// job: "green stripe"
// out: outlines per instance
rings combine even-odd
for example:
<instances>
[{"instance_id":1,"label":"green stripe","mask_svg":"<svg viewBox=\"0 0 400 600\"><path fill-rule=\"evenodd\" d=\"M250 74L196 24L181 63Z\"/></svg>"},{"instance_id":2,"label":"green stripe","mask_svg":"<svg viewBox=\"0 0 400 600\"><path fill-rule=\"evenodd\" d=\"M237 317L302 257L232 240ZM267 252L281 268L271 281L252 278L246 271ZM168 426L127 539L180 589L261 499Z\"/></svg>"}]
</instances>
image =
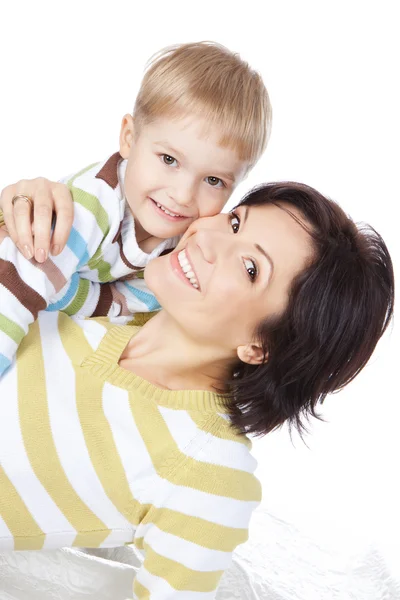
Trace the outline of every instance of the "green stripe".
<instances>
[{"instance_id":1,"label":"green stripe","mask_svg":"<svg viewBox=\"0 0 400 600\"><path fill-rule=\"evenodd\" d=\"M83 206L93 214L100 229L105 237L109 231L109 221L107 213L101 204L97 197L73 185L76 179L95 166L98 163L94 163L73 176L67 183L67 185L73 197L73 200Z\"/></svg>"},{"instance_id":2,"label":"green stripe","mask_svg":"<svg viewBox=\"0 0 400 600\"><path fill-rule=\"evenodd\" d=\"M113 281L113 279L115 279L111 274L111 264L107 262L104 260L100 260L96 265L96 267L98 271L98 278L101 283ZM88 264L90 267L89 263Z\"/></svg>"},{"instance_id":3,"label":"green stripe","mask_svg":"<svg viewBox=\"0 0 400 600\"><path fill-rule=\"evenodd\" d=\"M94 163L82 169L82 170L77 173L73 174L69 180L68 179L67 186L72 185L76 178L82 175L87 172L91 169L97 164L101 164L99 163Z\"/></svg>"},{"instance_id":4,"label":"green stripe","mask_svg":"<svg viewBox=\"0 0 400 600\"><path fill-rule=\"evenodd\" d=\"M0 330L1 330L18 344L19 344L26 334L23 328L21 328L18 324L4 316L5 315L0 315Z\"/></svg>"},{"instance_id":5,"label":"green stripe","mask_svg":"<svg viewBox=\"0 0 400 600\"><path fill-rule=\"evenodd\" d=\"M106 261L102 259L102 249L100 246L91 259L88 261L87 266L92 270L98 270L98 278L101 283L113 281L114 279L111 273L111 264Z\"/></svg>"},{"instance_id":6,"label":"green stripe","mask_svg":"<svg viewBox=\"0 0 400 600\"><path fill-rule=\"evenodd\" d=\"M63 311L65 313L69 316L77 314L84 304L88 296L90 285L89 280L82 278L79 281L78 289L74 299Z\"/></svg>"}]
</instances>

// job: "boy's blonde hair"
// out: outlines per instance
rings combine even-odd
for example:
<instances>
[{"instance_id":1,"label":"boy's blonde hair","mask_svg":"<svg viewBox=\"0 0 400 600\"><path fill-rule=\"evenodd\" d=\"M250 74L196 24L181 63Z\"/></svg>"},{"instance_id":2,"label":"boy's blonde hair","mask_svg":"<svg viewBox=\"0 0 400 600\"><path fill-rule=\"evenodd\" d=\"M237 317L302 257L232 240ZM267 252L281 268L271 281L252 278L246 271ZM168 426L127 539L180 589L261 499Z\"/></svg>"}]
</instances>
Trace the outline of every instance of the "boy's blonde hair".
<instances>
[{"instance_id":1,"label":"boy's blonde hair","mask_svg":"<svg viewBox=\"0 0 400 600\"><path fill-rule=\"evenodd\" d=\"M256 163L265 149L270 134L272 113L269 97L261 76L236 54L219 44L211 42L200 42L172 46L160 51L150 61L142 82L136 101L133 115L138 126L149 123L160 117L180 118L192 113L202 117L209 127L218 127L222 132L221 145L230 147L237 152L241 160L248 162L250 168Z\"/></svg>"}]
</instances>

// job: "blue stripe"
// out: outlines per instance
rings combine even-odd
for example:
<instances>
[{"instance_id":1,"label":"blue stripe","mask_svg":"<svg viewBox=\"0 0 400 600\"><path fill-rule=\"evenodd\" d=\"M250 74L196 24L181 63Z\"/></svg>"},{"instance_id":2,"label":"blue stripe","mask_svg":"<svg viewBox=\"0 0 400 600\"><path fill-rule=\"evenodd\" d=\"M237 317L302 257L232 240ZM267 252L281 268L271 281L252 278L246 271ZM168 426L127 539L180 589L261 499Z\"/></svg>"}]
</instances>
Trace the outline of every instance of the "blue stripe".
<instances>
[{"instance_id":1,"label":"blue stripe","mask_svg":"<svg viewBox=\"0 0 400 600\"><path fill-rule=\"evenodd\" d=\"M73 227L71 230L70 235L67 242L67 245L70 249L76 256L78 259L79 263L77 268L79 268L87 263L89 259L89 255L87 249L87 243L77 230Z\"/></svg>"},{"instance_id":2,"label":"blue stripe","mask_svg":"<svg viewBox=\"0 0 400 600\"><path fill-rule=\"evenodd\" d=\"M71 278L70 285L65 295L61 299L56 302L49 305L46 310L49 311L56 311L64 309L72 300L75 296L77 292L79 286L79 282L80 278L78 273L74 273Z\"/></svg>"},{"instance_id":3,"label":"blue stripe","mask_svg":"<svg viewBox=\"0 0 400 600\"><path fill-rule=\"evenodd\" d=\"M6 357L2 354L0 352L0 375L1 375L10 367L11 363L11 361Z\"/></svg>"},{"instance_id":4,"label":"blue stripe","mask_svg":"<svg viewBox=\"0 0 400 600\"><path fill-rule=\"evenodd\" d=\"M146 305L149 311L161 310L161 306L153 295L152 295L134 287L125 282L126 287L142 302Z\"/></svg>"}]
</instances>

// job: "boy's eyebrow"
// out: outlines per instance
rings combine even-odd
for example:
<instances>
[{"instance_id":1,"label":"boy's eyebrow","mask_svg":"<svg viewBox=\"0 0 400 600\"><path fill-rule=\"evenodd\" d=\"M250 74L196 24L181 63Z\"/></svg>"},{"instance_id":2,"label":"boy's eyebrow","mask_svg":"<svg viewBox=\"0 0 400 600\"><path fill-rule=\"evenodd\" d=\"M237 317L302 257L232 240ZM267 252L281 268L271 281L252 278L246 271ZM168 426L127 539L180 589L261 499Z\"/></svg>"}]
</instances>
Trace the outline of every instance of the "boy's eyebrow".
<instances>
[{"instance_id":1,"label":"boy's eyebrow","mask_svg":"<svg viewBox=\"0 0 400 600\"><path fill-rule=\"evenodd\" d=\"M228 179L234 183L236 180L235 176L233 173L229 172L225 172L217 170L216 172L220 175L222 176L222 178Z\"/></svg>"},{"instance_id":2,"label":"boy's eyebrow","mask_svg":"<svg viewBox=\"0 0 400 600\"><path fill-rule=\"evenodd\" d=\"M274 263L271 257L266 250L261 247L258 243L253 244L257 250L262 254L263 254L268 261L269 261L271 269L271 276L272 276L274 269ZM243 225L244 225L246 221L248 216L249 208L248 206L244 206L244 208Z\"/></svg>"},{"instance_id":3,"label":"boy's eyebrow","mask_svg":"<svg viewBox=\"0 0 400 600\"><path fill-rule=\"evenodd\" d=\"M178 157L182 157L182 154L177 150L172 147L167 141L162 140L154 142L158 145L161 145L173 155L177 155Z\"/></svg>"}]
</instances>

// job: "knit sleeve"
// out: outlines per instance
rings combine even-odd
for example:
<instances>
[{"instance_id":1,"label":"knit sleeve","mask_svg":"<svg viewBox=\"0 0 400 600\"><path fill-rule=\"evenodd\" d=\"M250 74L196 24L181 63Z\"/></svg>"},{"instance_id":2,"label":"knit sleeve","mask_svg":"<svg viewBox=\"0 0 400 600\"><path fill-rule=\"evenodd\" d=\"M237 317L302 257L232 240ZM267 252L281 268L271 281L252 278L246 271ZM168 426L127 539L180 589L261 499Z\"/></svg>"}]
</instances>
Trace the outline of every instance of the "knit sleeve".
<instances>
[{"instance_id":1,"label":"knit sleeve","mask_svg":"<svg viewBox=\"0 0 400 600\"><path fill-rule=\"evenodd\" d=\"M248 539L248 526L252 511L259 502L259 482L254 478L254 483L244 495L244 500L211 494L206 492L199 493L185 486L177 488L174 496L165 499L165 506L157 508L153 506L142 523L138 527L134 541L137 548L144 551L144 561L134 581L133 590L135 600L213 600L223 572L231 565L234 548ZM234 482L231 487L235 488Z\"/></svg>"},{"instance_id":2,"label":"knit sleeve","mask_svg":"<svg viewBox=\"0 0 400 600\"><path fill-rule=\"evenodd\" d=\"M74 221L65 249L57 256L50 256L45 263L38 263L34 259L28 260L20 253L9 236L0 241L0 376L10 366L19 344L28 331L28 327L37 317L39 311L45 309L51 304L51 310L61 310L74 314L79 311L84 300L90 297L94 304L97 291L90 281L84 281L86 265L94 267L101 257L102 245L107 236L112 235L112 218L94 195L76 187L72 178L69 185L74 201ZM118 228L119 220L114 226Z\"/></svg>"}]
</instances>

